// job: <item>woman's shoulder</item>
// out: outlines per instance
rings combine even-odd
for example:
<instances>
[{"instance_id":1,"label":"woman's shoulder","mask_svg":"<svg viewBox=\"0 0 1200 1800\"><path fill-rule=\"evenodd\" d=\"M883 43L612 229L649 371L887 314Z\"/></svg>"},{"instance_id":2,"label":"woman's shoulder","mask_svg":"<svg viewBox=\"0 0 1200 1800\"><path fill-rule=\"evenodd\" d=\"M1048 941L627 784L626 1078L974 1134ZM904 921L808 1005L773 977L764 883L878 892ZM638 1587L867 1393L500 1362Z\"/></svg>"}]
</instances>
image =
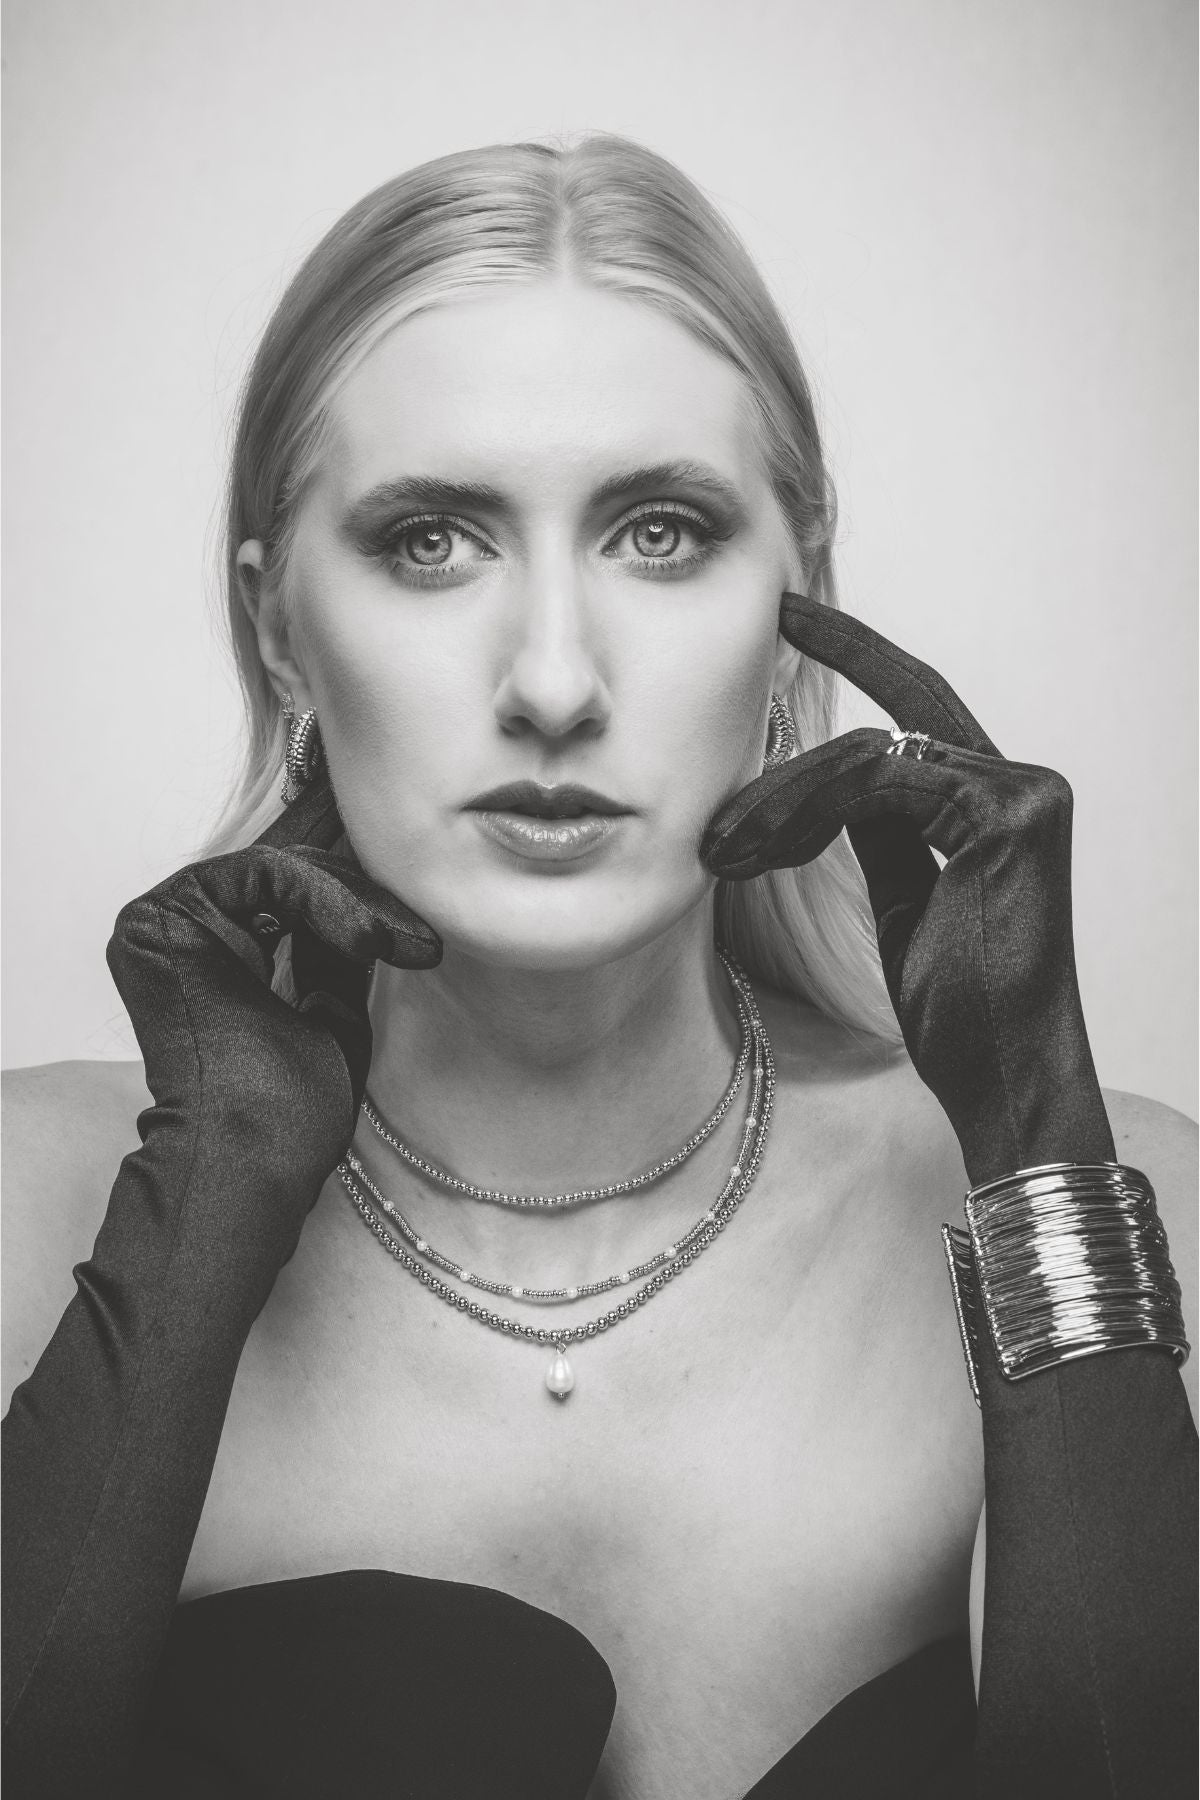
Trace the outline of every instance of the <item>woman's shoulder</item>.
<instances>
[{"instance_id":1,"label":"woman's shoulder","mask_svg":"<svg viewBox=\"0 0 1200 1800\"><path fill-rule=\"evenodd\" d=\"M1182 1373L1194 1415L1200 1417L1200 1226L1196 1204L1198 1173L1198 1127L1191 1118L1169 1106L1137 1094L1105 1090L1104 1096L1119 1161L1142 1171L1154 1187L1160 1219L1166 1231L1172 1263L1180 1284L1185 1328L1193 1351Z\"/></svg>"},{"instance_id":2,"label":"woman's shoulder","mask_svg":"<svg viewBox=\"0 0 1200 1800\"><path fill-rule=\"evenodd\" d=\"M3 1071L0 1081L3 1109L6 1184L16 1182L19 1200L27 1167L40 1189L59 1179L71 1181L107 1165L116 1150L118 1159L138 1142L135 1119L151 1102L140 1061L68 1061Z\"/></svg>"},{"instance_id":3,"label":"woman's shoulder","mask_svg":"<svg viewBox=\"0 0 1200 1800\"><path fill-rule=\"evenodd\" d=\"M875 1187L914 1229L963 1221L962 1201L969 1184L957 1140L937 1100L918 1075L903 1048L850 1031L799 1002L766 989L758 998L777 1059L779 1127L811 1155L818 1140L867 1186ZM1198 1129L1194 1120L1162 1102L1124 1090L1103 1090L1118 1161L1143 1171L1153 1186L1182 1293L1185 1323L1194 1344L1200 1331L1200 1293L1197 1288L1200 1228L1196 1205ZM1199 1405L1200 1354L1186 1364L1184 1377L1194 1409Z\"/></svg>"},{"instance_id":4,"label":"woman's shoulder","mask_svg":"<svg viewBox=\"0 0 1200 1800\"><path fill-rule=\"evenodd\" d=\"M809 1158L819 1149L865 1175L871 1170L887 1170L888 1185L927 1198L934 1210L957 1197L960 1205L967 1181L957 1140L942 1108L916 1072L902 1044L850 1028L822 1014L808 1004L770 989L757 995L776 1063L778 1122L784 1134L801 1133Z\"/></svg>"},{"instance_id":5,"label":"woman's shoulder","mask_svg":"<svg viewBox=\"0 0 1200 1800\"><path fill-rule=\"evenodd\" d=\"M1191 1182L1194 1196L1198 1134L1197 1123L1183 1113L1166 1104L1135 1093L1105 1089L1104 1096L1119 1161L1143 1170L1158 1190L1160 1182L1172 1185L1181 1177Z\"/></svg>"},{"instance_id":6,"label":"woman's shoulder","mask_svg":"<svg viewBox=\"0 0 1200 1800\"><path fill-rule=\"evenodd\" d=\"M3 1100L3 1397L31 1369L74 1291L71 1268L90 1254L121 1159L139 1144L136 1117L150 1102L140 1062L73 1061L5 1071L0 1084Z\"/></svg>"},{"instance_id":7,"label":"woman's shoulder","mask_svg":"<svg viewBox=\"0 0 1200 1800\"><path fill-rule=\"evenodd\" d=\"M916 1072L902 1045L855 1032L790 997L765 988L757 995L775 1055L781 1124L819 1119L836 1140L854 1144L859 1162L874 1149L885 1154L892 1169L957 1193L960 1202L968 1183L956 1137L938 1101ZM1119 1161L1143 1170L1155 1188L1167 1234L1189 1268L1196 1243L1197 1124L1165 1103L1122 1090L1103 1090Z\"/></svg>"}]
</instances>

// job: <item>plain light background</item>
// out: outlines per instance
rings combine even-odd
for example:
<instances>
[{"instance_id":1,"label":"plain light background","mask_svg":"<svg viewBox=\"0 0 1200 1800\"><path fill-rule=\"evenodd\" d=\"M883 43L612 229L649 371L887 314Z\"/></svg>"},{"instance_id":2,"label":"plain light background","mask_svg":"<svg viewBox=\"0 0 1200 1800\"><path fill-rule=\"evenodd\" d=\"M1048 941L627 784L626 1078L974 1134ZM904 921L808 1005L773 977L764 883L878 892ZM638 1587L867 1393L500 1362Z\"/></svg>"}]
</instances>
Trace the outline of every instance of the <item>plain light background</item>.
<instances>
[{"instance_id":1,"label":"plain light background","mask_svg":"<svg viewBox=\"0 0 1200 1800\"><path fill-rule=\"evenodd\" d=\"M608 128L672 157L721 204L748 242L793 325L820 399L842 503L841 566L846 606L944 671L1009 756L1059 767L1076 789L1076 927L1081 986L1102 1079L1195 1111L1195 8L1189 0L667 0L652 8L626 0L444 0L436 9L383 0L6 0L5 22L6 442L5 508L6 1064L137 1054L102 956L118 906L195 854L235 765L240 717L210 573L226 431L241 369L288 272L337 216L366 190L416 162L469 145Z\"/></svg>"}]
</instances>

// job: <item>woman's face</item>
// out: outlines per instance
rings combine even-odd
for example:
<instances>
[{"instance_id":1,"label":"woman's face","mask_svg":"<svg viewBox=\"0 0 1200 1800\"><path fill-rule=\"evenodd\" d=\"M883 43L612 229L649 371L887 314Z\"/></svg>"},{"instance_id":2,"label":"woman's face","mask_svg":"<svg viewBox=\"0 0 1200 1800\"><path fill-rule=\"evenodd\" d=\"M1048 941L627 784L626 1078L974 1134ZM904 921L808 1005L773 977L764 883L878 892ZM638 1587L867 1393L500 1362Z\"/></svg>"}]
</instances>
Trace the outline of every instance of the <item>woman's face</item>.
<instances>
[{"instance_id":1,"label":"woman's face","mask_svg":"<svg viewBox=\"0 0 1200 1800\"><path fill-rule=\"evenodd\" d=\"M713 887L696 851L715 808L761 769L768 699L792 673L796 658L776 633L780 595L799 573L753 437L747 400L737 372L671 319L642 303L564 279L487 291L417 316L385 337L336 396L321 462L300 510L283 604L265 598L257 612L264 660L301 709L315 706L341 814L361 864L461 951L490 961L543 970L589 967L647 943L699 904Z\"/></svg>"}]
</instances>

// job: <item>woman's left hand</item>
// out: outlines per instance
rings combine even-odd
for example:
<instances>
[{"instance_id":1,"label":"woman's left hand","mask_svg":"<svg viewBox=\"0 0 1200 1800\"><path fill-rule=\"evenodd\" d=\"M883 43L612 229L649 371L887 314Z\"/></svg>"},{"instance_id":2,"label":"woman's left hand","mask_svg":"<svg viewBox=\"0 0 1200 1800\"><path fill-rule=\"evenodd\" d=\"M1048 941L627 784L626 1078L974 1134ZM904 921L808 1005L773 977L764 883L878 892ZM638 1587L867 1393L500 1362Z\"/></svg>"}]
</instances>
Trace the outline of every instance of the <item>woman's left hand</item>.
<instances>
[{"instance_id":1,"label":"woman's left hand","mask_svg":"<svg viewBox=\"0 0 1200 1800\"><path fill-rule=\"evenodd\" d=\"M814 860L845 827L866 879L889 994L912 1062L950 1117L973 1185L1040 1163L1113 1161L1114 1146L1088 1042L1076 981L1071 920L1070 869L1072 794L1066 780L1049 769L1005 760L944 679L859 621L801 595L784 594L779 629L798 650L845 675L910 733L928 734L929 744L869 728L854 730L765 773L723 807L704 834L700 855L714 875L734 881Z\"/></svg>"}]
</instances>

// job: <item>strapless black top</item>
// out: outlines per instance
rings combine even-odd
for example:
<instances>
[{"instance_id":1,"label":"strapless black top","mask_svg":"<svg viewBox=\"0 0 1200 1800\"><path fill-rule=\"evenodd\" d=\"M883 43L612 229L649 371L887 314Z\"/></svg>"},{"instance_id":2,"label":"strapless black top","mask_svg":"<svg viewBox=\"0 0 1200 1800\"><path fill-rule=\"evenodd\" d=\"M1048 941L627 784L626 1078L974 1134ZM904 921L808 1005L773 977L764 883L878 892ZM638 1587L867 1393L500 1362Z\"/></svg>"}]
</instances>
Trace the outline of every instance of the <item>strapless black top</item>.
<instances>
[{"instance_id":1,"label":"strapless black top","mask_svg":"<svg viewBox=\"0 0 1200 1800\"><path fill-rule=\"evenodd\" d=\"M325 1800L508 1800L584 1800L601 1758L617 1701L609 1665L583 1634L550 1613L490 1588L377 1571L349 1571L226 1591L177 1607L144 1735L135 1794L145 1800ZM746 1800L954 1800L970 1793L975 1701L966 1636L934 1642L847 1695L750 1789Z\"/></svg>"}]
</instances>

